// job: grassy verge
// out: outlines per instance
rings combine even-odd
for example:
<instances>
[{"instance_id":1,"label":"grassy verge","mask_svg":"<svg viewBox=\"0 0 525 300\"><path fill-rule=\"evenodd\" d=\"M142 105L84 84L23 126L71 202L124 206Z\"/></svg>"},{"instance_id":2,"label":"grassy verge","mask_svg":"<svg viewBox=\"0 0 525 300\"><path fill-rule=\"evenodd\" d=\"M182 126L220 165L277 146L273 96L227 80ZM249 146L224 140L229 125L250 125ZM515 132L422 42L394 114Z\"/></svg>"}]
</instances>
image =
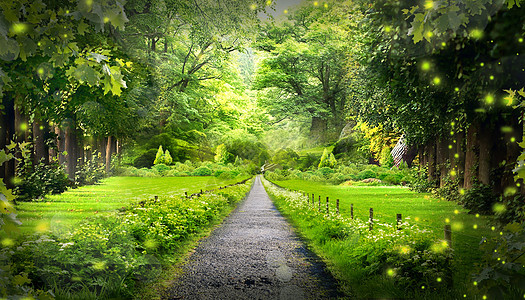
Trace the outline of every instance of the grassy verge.
<instances>
[{"instance_id":1,"label":"grassy verge","mask_svg":"<svg viewBox=\"0 0 525 300\"><path fill-rule=\"evenodd\" d=\"M158 202L149 197L139 202L135 200L124 209L90 217L62 230L58 228L52 228L44 234L27 235L14 242L4 238L1 244L5 247L0 250L0 266L3 266L0 275L0 297L13 296L29 296L43 298L53 294L59 299L129 299L143 294L138 292L158 281L160 275L182 255L194 241L215 224L219 223L247 193L252 185L251 181L188 199L179 195L159 197ZM184 178L191 184L193 178ZM175 191L170 184L170 192Z\"/></svg>"},{"instance_id":2,"label":"grassy verge","mask_svg":"<svg viewBox=\"0 0 525 300\"><path fill-rule=\"evenodd\" d=\"M240 181L245 178L228 179L222 180L212 176L204 176L200 177L112 177L104 179L99 184L80 187L76 189L71 189L59 195L50 195L41 201L35 202L20 202L17 206L18 217L22 224L20 228L22 234L43 233L74 225L83 220L98 215L107 215L121 208L145 199L152 199L156 195L161 201L167 197L182 195L186 192L190 194L203 190L210 190Z\"/></svg>"},{"instance_id":3,"label":"grassy verge","mask_svg":"<svg viewBox=\"0 0 525 300\"><path fill-rule=\"evenodd\" d=\"M452 227L452 246L454 257L449 266L443 266L450 269L450 280L454 282L454 289L448 288L440 291L439 284L435 292L439 291L439 297L452 298L475 293L471 287L472 283L469 274L481 255L478 246L482 236L495 236L486 217L471 215L454 203L434 199L427 195L415 193L401 187L362 187L334 186L300 180L276 181L280 186L307 193L315 195L315 207L318 207L318 196L321 195L323 212L326 206L326 197L331 198L331 212L335 211L335 199L340 199L341 217L350 219L350 205L354 204L354 214L357 222L368 222L369 208L374 208L374 223L392 226L396 223L396 213L402 213L404 221L426 232L422 235L416 234L415 239L424 239L429 246L443 238L443 226L449 223ZM385 266L388 254L387 248L362 246L356 247L347 235L336 237L324 223L293 209L286 201L277 199L276 203L292 221L311 243L313 247L319 254L327 259L341 279L350 287L350 291L361 297L403 297L410 293L416 297L432 298L431 294L414 289L414 284L409 290L391 287L394 281L377 270L370 272L370 264L355 259L361 255L347 248L355 248L367 252L364 259L370 262L381 255L385 260L379 259L375 262ZM417 264L411 269L418 269Z\"/></svg>"}]
</instances>

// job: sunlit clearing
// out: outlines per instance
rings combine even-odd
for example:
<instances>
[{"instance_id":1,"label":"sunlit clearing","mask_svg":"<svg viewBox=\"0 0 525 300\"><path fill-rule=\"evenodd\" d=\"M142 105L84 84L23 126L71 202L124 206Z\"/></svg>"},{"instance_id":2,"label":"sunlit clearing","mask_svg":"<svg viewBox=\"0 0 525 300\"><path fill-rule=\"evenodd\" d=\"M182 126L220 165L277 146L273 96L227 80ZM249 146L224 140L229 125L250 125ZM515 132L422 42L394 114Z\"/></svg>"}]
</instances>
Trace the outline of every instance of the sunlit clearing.
<instances>
[{"instance_id":1,"label":"sunlit clearing","mask_svg":"<svg viewBox=\"0 0 525 300\"><path fill-rule=\"evenodd\" d=\"M493 206L493 212L497 214L501 214L506 211L506 207L505 204L501 203L495 203Z\"/></svg>"}]
</instances>

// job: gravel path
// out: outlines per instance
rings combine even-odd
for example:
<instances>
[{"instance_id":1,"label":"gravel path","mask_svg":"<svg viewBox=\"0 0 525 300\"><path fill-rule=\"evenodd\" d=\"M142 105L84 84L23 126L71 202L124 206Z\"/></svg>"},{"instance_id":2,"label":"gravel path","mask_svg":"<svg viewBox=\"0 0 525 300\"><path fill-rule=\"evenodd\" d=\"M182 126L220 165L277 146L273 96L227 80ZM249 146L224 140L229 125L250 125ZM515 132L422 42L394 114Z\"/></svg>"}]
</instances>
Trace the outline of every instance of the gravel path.
<instances>
[{"instance_id":1,"label":"gravel path","mask_svg":"<svg viewBox=\"0 0 525 300\"><path fill-rule=\"evenodd\" d=\"M292 228L273 205L262 185L258 176L248 196L224 222L221 226L200 243L183 268L183 273L169 289L164 299L324 299L341 297L336 288L337 284L318 257L307 249L304 244L295 234Z\"/></svg>"}]
</instances>

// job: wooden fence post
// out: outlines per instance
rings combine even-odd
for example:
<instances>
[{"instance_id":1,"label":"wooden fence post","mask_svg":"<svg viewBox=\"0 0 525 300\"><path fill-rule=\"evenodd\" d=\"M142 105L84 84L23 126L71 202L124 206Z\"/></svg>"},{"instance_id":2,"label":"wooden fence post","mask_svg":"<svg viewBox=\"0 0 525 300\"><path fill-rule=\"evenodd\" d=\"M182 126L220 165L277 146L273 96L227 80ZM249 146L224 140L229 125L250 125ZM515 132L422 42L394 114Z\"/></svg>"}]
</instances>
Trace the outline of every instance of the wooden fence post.
<instances>
[{"instance_id":1,"label":"wooden fence post","mask_svg":"<svg viewBox=\"0 0 525 300\"><path fill-rule=\"evenodd\" d=\"M329 214L329 197L326 197L326 213Z\"/></svg>"},{"instance_id":2,"label":"wooden fence post","mask_svg":"<svg viewBox=\"0 0 525 300\"><path fill-rule=\"evenodd\" d=\"M445 240L447 243L450 248L452 244L451 245L452 240L451 235L451 225L445 225L444 228L444 236Z\"/></svg>"},{"instance_id":3,"label":"wooden fence post","mask_svg":"<svg viewBox=\"0 0 525 300\"><path fill-rule=\"evenodd\" d=\"M316 195L312 194L312 207L314 205L315 201L315 196Z\"/></svg>"},{"instance_id":4,"label":"wooden fence post","mask_svg":"<svg viewBox=\"0 0 525 300\"><path fill-rule=\"evenodd\" d=\"M373 227L373 208L370 208L369 213L369 230L372 231Z\"/></svg>"},{"instance_id":5,"label":"wooden fence post","mask_svg":"<svg viewBox=\"0 0 525 300\"><path fill-rule=\"evenodd\" d=\"M338 216L340 214L339 207L339 199L336 199L336 210Z\"/></svg>"},{"instance_id":6,"label":"wooden fence post","mask_svg":"<svg viewBox=\"0 0 525 300\"><path fill-rule=\"evenodd\" d=\"M351 219L354 219L354 207L352 203L351 206Z\"/></svg>"},{"instance_id":7,"label":"wooden fence post","mask_svg":"<svg viewBox=\"0 0 525 300\"><path fill-rule=\"evenodd\" d=\"M158 197L156 194L154 197L154 202L156 203L158 201Z\"/></svg>"},{"instance_id":8,"label":"wooden fence post","mask_svg":"<svg viewBox=\"0 0 525 300\"><path fill-rule=\"evenodd\" d=\"M400 230L401 230L401 226L400 225L402 222L402 214L397 214L396 217L396 221L397 229Z\"/></svg>"},{"instance_id":9,"label":"wooden fence post","mask_svg":"<svg viewBox=\"0 0 525 300\"><path fill-rule=\"evenodd\" d=\"M318 201L318 209L320 213L321 210L321 197L319 194Z\"/></svg>"},{"instance_id":10,"label":"wooden fence post","mask_svg":"<svg viewBox=\"0 0 525 300\"><path fill-rule=\"evenodd\" d=\"M188 194L189 193L185 192L185 197L188 198Z\"/></svg>"}]
</instances>

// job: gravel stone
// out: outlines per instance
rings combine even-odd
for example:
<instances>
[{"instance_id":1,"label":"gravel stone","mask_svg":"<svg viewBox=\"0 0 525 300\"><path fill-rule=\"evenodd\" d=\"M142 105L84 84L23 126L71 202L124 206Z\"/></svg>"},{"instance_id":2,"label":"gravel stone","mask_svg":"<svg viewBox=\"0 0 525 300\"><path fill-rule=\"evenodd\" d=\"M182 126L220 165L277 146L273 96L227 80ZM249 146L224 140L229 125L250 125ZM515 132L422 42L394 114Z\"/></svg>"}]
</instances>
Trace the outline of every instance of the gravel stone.
<instances>
[{"instance_id":1,"label":"gravel stone","mask_svg":"<svg viewBox=\"0 0 525 300\"><path fill-rule=\"evenodd\" d=\"M162 299L329 299L342 297L337 288L337 282L326 270L324 263L313 253L307 249L305 245L272 203L262 185L258 176L247 198L232 213L209 237L201 241L184 266L182 274L167 291Z\"/></svg>"}]
</instances>

